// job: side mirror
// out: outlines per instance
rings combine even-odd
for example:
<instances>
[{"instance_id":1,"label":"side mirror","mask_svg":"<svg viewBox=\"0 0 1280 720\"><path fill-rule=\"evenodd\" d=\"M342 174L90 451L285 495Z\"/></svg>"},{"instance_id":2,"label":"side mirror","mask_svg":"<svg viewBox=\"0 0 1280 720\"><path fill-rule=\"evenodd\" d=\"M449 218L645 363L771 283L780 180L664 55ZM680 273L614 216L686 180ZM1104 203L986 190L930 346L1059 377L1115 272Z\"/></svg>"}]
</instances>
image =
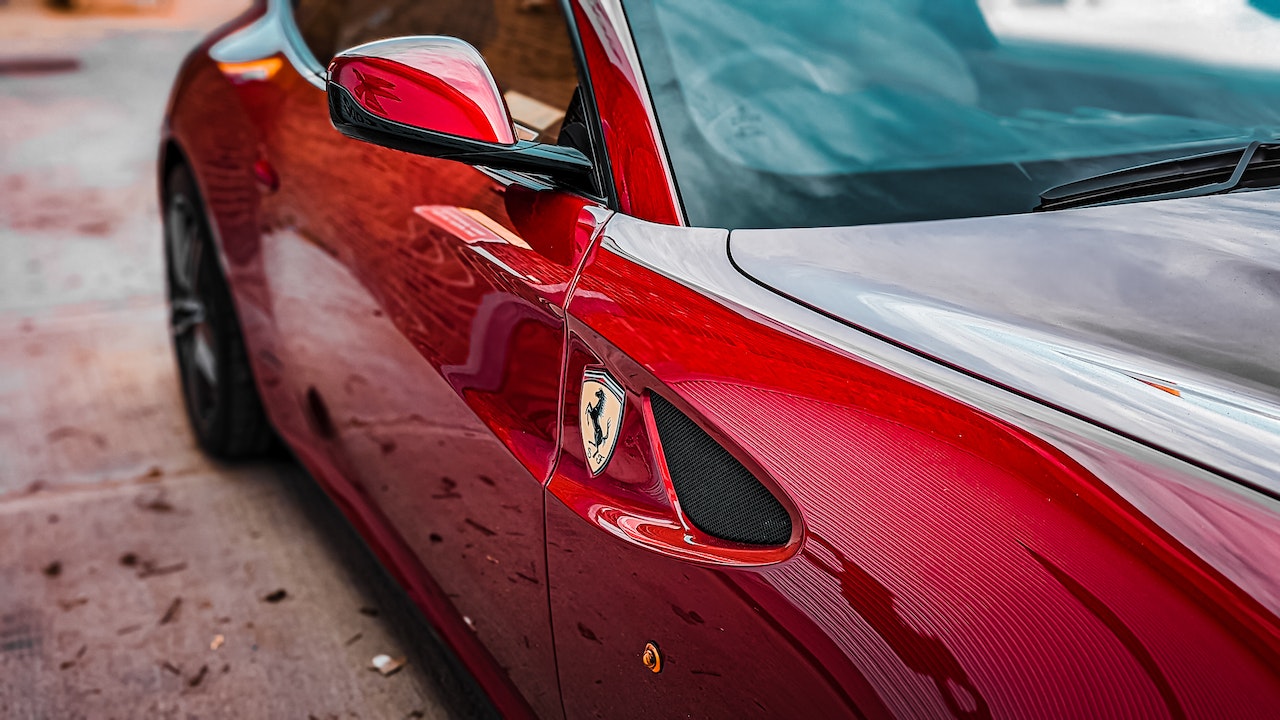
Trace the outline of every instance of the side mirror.
<instances>
[{"instance_id":1,"label":"side mirror","mask_svg":"<svg viewBox=\"0 0 1280 720\"><path fill-rule=\"evenodd\" d=\"M518 140L506 103L479 52L466 42L452 37L421 36L387 39L358 46L335 56L328 69L327 94L331 120L336 129L348 137L416 154L494 168L547 175L570 180L589 177L593 163L576 148Z\"/></svg>"}]
</instances>

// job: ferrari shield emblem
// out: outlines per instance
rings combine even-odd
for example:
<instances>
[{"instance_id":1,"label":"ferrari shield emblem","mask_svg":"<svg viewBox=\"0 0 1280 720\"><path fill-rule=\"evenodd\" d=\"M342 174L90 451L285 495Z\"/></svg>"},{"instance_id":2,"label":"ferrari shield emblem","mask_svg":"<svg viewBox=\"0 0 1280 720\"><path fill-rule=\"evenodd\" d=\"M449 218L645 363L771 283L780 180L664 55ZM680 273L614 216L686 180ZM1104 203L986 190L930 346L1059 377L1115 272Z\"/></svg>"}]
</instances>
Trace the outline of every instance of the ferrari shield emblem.
<instances>
[{"instance_id":1,"label":"ferrari shield emblem","mask_svg":"<svg viewBox=\"0 0 1280 720\"><path fill-rule=\"evenodd\" d=\"M589 369L584 372L582 390L580 398L580 425L587 463L592 475L599 474L608 463L615 448L624 410L625 391L605 370Z\"/></svg>"}]
</instances>

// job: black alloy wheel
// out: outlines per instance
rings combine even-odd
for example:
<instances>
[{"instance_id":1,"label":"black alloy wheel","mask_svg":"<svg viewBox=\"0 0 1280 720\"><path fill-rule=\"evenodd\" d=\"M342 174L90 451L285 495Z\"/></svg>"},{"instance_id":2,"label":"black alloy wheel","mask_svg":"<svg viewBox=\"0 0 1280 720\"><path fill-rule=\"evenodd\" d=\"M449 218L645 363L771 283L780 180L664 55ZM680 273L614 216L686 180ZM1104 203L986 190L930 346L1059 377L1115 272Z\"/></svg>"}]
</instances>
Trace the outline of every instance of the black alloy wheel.
<instances>
[{"instance_id":1,"label":"black alloy wheel","mask_svg":"<svg viewBox=\"0 0 1280 720\"><path fill-rule=\"evenodd\" d=\"M200 447L212 455L226 459L240 459L261 455L270 448L275 437L266 418L254 382L229 290L221 271L206 218L193 177L187 167L179 164L168 174L164 212L165 244L170 325L187 414Z\"/></svg>"}]
</instances>

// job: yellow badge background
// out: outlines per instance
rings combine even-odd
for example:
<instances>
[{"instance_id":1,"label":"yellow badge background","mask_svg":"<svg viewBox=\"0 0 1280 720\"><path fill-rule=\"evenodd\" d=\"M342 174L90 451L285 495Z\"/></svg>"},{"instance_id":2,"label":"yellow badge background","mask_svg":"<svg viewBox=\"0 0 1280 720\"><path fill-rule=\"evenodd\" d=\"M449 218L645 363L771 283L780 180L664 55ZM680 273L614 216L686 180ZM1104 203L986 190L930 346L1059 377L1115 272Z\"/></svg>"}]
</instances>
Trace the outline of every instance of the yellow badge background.
<instances>
[{"instance_id":1,"label":"yellow badge background","mask_svg":"<svg viewBox=\"0 0 1280 720\"><path fill-rule=\"evenodd\" d=\"M579 414L581 432L587 464L593 475L598 474L608 463L616 444L624 408L624 393L615 380L602 370L588 370L584 373ZM597 423L601 436L597 439Z\"/></svg>"}]
</instances>

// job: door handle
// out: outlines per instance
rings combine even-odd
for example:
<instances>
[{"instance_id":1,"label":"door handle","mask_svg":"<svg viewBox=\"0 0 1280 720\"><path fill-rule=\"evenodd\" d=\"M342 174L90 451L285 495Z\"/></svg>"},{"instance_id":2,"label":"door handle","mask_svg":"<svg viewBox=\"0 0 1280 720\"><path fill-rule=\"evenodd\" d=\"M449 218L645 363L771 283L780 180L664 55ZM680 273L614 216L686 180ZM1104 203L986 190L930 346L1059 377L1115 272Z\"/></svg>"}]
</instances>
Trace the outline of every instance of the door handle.
<instances>
[{"instance_id":1,"label":"door handle","mask_svg":"<svg viewBox=\"0 0 1280 720\"><path fill-rule=\"evenodd\" d=\"M691 417L695 414L674 392L662 387L639 368L607 368L600 364L575 334L571 339L560 456L546 490L590 524L621 539L674 558L726 566L753 566L781 562L798 551L803 534L798 510L777 489L759 482L763 472L744 454L728 450L725 439L711 436ZM595 446L603 432L591 414L599 413L602 376L618 384L623 399L614 442L603 463ZM765 489L758 506L742 501L744 495L733 496L733 483L752 483ZM767 515L775 524L770 533L738 532L737 528L748 528ZM666 424L672 416L687 421L673 436ZM680 481L693 466L704 474L692 476L697 488ZM689 466L678 454L696 453L697 464ZM710 449L707 443L715 443L719 452Z\"/></svg>"}]
</instances>

